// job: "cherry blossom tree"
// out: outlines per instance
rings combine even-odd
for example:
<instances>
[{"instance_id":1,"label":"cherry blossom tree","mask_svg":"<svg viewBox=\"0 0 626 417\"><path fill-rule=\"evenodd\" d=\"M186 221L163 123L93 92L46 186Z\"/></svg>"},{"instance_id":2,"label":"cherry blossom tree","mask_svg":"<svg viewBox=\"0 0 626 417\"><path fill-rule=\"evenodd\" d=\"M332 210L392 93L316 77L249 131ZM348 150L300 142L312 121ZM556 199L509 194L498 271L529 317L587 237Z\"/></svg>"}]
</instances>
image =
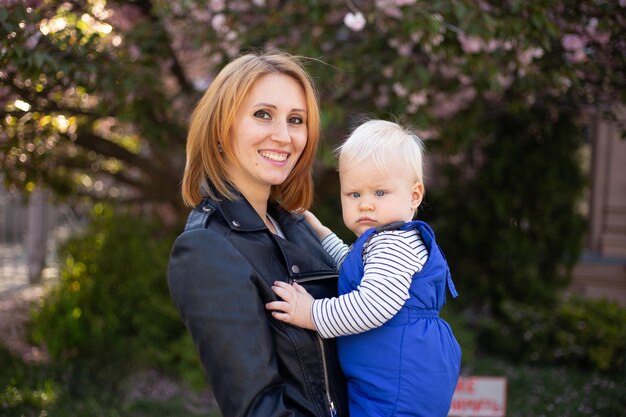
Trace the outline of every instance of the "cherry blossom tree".
<instances>
[{"instance_id":1,"label":"cherry blossom tree","mask_svg":"<svg viewBox=\"0 0 626 417\"><path fill-rule=\"evenodd\" d=\"M336 211L336 177L329 151L365 116L397 119L414 127L425 142L437 169L428 181L426 208L420 215L435 223L470 301L486 301L496 310L498 300L507 295L543 303L546 288L561 288L567 281L567 270L578 258L583 227L581 217L575 210L585 183L578 159L585 121L599 114L609 118L615 106L626 101L626 2L593 0L476 1L358 0L240 0L132 1L80 0L56 2L11 0L0 11L0 120L0 165L8 186L27 190L47 184L59 194L129 202L150 202L163 213L184 213L177 190L184 164L184 147L187 119L194 104L222 65L244 51L278 48L302 56L318 84L323 110L324 146L320 153L317 208L327 222L341 231Z\"/></svg>"}]
</instances>

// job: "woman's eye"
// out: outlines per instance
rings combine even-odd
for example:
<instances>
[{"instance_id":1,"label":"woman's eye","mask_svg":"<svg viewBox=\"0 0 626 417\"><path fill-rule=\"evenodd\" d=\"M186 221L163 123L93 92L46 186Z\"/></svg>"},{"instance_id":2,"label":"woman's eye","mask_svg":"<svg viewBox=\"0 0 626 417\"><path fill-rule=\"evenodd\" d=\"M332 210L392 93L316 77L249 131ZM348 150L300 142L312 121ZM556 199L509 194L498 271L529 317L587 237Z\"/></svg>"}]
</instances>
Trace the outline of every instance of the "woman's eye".
<instances>
[{"instance_id":1,"label":"woman's eye","mask_svg":"<svg viewBox=\"0 0 626 417\"><path fill-rule=\"evenodd\" d=\"M267 120L271 119L271 117L269 113L267 111L263 110L259 110L255 112L254 115L257 118L265 119Z\"/></svg>"},{"instance_id":2,"label":"woman's eye","mask_svg":"<svg viewBox=\"0 0 626 417\"><path fill-rule=\"evenodd\" d=\"M380 190L376 190L378 191L375 191L375 196L380 197L384 196L386 194L385 191Z\"/></svg>"},{"instance_id":3,"label":"woman's eye","mask_svg":"<svg viewBox=\"0 0 626 417\"><path fill-rule=\"evenodd\" d=\"M299 125L304 123L303 118L299 116L292 116L294 117L290 117L288 120L289 123Z\"/></svg>"}]
</instances>

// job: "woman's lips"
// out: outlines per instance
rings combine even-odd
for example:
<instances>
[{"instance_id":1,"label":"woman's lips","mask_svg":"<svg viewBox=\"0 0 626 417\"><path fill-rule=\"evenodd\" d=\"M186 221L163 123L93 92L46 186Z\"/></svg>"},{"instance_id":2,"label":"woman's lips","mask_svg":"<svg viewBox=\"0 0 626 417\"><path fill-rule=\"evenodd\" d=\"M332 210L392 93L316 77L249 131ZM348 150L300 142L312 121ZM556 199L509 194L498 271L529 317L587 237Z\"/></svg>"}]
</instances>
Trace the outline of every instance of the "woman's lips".
<instances>
[{"instance_id":1,"label":"woman's lips","mask_svg":"<svg viewBox=\"0 0 626 417\"><path fill-rule=\"evenodd\" d=\"M259 151L259 153L262 157L271 161L278 162L285 162L289 156L289 154L285 152L281 152L265 150L261 150L263 151Z\"/></svg>"}]
</instances>

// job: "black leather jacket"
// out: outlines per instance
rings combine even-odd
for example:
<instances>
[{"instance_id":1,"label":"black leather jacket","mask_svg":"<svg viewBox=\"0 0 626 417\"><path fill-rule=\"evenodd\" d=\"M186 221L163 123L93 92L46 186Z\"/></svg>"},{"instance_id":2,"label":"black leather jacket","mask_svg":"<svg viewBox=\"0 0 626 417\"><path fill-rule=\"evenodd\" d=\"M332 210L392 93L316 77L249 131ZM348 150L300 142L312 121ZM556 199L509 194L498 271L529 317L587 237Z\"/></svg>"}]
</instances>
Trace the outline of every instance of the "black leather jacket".
<instances>
[{"instance_id":1,"label":"black leather jacket","mask_svg":"<svg viewBox=\"0 0 626 417\"><path fill-rule=\"evenodd\" d=\"M272 318L263 305L278 298L270 288L275 280L300 282L315 298L337 296L337 274L333 261L322 248L317 237L301 215L294 215L272 204L267 211L279 224L286 239L273 235L247 201L243 198L236 201L224 200L217 202L206 199L191 212L185 230L176 240L170 257L168 281L171 295L193 339L211 383L217 402L224 417L314 417L331 417L331 401L339 417L348 417L345 381L338 364L334 340L322 340L316 332L288 325Z\"/></svg>"}]
</instances>

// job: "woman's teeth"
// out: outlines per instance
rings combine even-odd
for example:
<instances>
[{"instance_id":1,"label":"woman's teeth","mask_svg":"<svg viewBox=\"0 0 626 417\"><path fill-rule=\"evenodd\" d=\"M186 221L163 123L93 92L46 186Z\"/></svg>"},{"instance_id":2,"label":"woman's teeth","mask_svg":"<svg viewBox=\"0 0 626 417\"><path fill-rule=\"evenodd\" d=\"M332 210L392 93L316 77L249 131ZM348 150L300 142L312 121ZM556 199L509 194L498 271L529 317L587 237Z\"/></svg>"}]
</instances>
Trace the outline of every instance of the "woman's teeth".
<instances>
[{"instance_id":1,"label":"woman's teeth","mask_svg":"<svg viewBox=\"0 0 626 417\"><path fill-rule=\"evenodd\" d=\"M288 155L283 153L277 153L265 151L260 151L262 152L259 152L262 157L269 159L273 161L282 162L286 160Z\"/></svg>"}]
</instances>

